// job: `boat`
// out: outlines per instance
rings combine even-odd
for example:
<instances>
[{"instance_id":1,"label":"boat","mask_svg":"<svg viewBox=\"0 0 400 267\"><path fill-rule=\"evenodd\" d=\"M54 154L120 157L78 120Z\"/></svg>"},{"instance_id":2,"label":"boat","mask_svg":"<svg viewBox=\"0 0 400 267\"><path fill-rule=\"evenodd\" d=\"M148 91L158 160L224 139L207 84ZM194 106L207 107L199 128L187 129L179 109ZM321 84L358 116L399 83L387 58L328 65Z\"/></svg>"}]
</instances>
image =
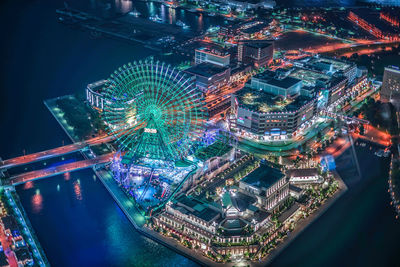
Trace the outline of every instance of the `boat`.
<instances>
[{"instance_id":1,"label":"boat","mask_svg":"<svg viewBox=\"0 0 400 267\"><path fill-rule=\"evenodd\" d=\"M133 11L129 12L129 15L131 15L135 17L138 17L142 14L135 9Z\"/></svg>"},{"instance_id":2,"label":"boat","mask_svg":"<svg viewBox=\"0 0 400 267\"><path fill-rule=\"evenodd\" d=\"M212 16L210 17L216 16L216 13L212 12L207 14L209 15L207 16Z\"/></svg>"},{"instance_id":3,"label":"boat","mask_svg":"<svg viewBox=\"0 0 400 267\"><path fill-rule=\"evenodd\" d=\"M162 19L157 15L149 17L150 20L157 22L162 22Z\"/></svg>"},{"instance_id":4,"label":"boat","mask_svg":"<svg viewBox=\"0 0 400 267\"><path fill-rule=\"evenodd\" d=\"M176 25L186 29L187 28L189 28L189 26L185 24L185 23L180 20L179 19L176 23Z\"/></svg>"},{"instance_id":5,"label":"boat","mask_svg":"<svg viewBox=\"0 0 400 267\"><path fill-rule=\"evenodd\" d=\"M197 9L193 8L189 9L188 10L188 11L194 13L198 11Z\"/></svg>"}]
</instances>

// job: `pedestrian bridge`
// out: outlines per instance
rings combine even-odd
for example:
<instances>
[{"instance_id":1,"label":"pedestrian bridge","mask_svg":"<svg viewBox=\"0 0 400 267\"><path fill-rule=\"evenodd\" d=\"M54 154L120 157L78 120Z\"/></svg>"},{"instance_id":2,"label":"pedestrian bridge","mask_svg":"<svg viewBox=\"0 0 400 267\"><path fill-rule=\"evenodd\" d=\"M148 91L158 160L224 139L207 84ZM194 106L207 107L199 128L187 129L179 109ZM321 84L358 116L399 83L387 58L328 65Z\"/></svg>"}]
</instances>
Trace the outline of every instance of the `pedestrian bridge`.
<instances>
[{"instance_id":1,"label":"pedestrian bridge","mask_svg":"<svg viewBox=\"0 0 400 267\"><path fill-rule=\"evenodd\" d=\"M71 153L87 148L88 146L102 144L100 143L105 143L111 141L114 137L105 135L106 136L101 136L93 138L88 140L67 145L39 152L13 158L2 161L0 161L0 171L19 166L32 163L43 160Z\"/></svg>"},{"instance_id":2,"label":"pedestrian bridge","mask_svg":"<svg viewBox=\"0 0 400 267\"><path fill-rule=\"evenodd\" d=\"M107 153L109 154L102 155L92 159L88 159L80 161L70 163L66 163L55 167L51 167L44 169L32 171L5 178L4 177L2 181L3 185L10 185L14 186L28 182L53 176L65 173L95 166L96 165L107 164L105 163L111 162L114 156L114 153Z\"/></svg>"}]
</instances>

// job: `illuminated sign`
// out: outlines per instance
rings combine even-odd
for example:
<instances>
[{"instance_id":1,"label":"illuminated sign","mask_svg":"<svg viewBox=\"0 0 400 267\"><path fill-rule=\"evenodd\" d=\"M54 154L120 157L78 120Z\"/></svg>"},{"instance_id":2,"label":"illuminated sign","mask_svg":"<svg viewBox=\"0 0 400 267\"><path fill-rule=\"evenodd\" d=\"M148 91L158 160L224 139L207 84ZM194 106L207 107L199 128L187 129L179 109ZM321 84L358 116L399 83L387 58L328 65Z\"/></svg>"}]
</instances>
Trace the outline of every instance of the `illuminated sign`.
<instances>
[{"instance_id":1,"label":"illuminated sign","mask_svg":"<svg viewBox=\"0 0 400 267\"><path fill-rule=\"evenodd\" d=\"M154 133L152 134L157 133L157 130L155 129L148 128L144 128L144 132L149 133Z\"/></svg>"}]
</instances>

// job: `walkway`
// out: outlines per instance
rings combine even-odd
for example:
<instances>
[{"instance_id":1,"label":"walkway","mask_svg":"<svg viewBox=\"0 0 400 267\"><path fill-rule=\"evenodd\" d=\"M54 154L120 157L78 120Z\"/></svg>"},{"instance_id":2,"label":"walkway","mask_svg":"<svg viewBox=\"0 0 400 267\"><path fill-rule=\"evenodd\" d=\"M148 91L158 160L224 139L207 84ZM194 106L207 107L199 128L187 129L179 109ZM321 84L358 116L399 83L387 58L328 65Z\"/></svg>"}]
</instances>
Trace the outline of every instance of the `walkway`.
<instances>
[{"instance_id":1,"label":"walkway","mask_svg":"<svg viewBox=\"0 0 400 267\"><path fill-rule=\"evenodd\" d=\"M19 208L11 193L9 189L6 189L5 192L6 196L8 199L10 206L14 209L15 213L18 217L15 217L23 227L22 231L28 239L24 241L30 246L29 250L34 254L35 258L39 260L36 264L42 267L47 265L44 263L48 263L47 259L44 258L41 253L39 249L40 245L36 244L34 240L35 240L29 228L24 215ZM12 252L14 255L15 256L14 252Z\"/></svg>"},{"instance_id":2,"label":"walkway","mask_svg":"<svg viewBox=\"0 0 400 267\"><path fill-rule=\"evenodd\" d=\"M0 170L3 169L10 168L22 165L27 164L46 159L71 153L82 149L90 145L95 145L111 141L113 137L109 136L100 136L85 141L63 146L55 148L40 152L5 160L0 162Z\"/></svg>"},{"instance_id":3,"label":"walkway","mask_svg":"<svg viewBox=\"0 0 400 267\"><path fill-rule=\"evenodd\" d=\"M110 153L100 156L93 159L89 159L76 162L68 163L56 167L52 167L40 170L37 170L21 174L11 177L6 180L6 184L11 185L16 185L35 180L48 177L53 176L67 172L73 171L94 166L93 165L106 163L111 161L115 153Z\"/></svg>"}]
</instances>

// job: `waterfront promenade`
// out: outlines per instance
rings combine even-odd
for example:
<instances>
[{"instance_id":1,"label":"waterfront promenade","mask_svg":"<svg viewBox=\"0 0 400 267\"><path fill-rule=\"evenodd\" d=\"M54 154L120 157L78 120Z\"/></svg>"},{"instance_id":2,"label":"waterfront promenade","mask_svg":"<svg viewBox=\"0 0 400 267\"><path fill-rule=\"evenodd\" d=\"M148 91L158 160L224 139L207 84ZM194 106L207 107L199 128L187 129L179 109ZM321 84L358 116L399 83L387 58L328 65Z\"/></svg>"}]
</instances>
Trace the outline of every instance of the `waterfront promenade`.
<instances>
[{"instance_id":1,"label":"waterfront promenade","mask_svg":"<svg viewBox=\"0 0 400 267\"><path fill-rule=\"evenodd\" d=\"M304 219L301 223L289 237L274 250L272 255L270 255L259 262L254 262L246 260L241 262L218 263L208 258L199 250L190 249L180 244L175 240L173 238L164 236L157 232L152 230L145 225L146 221L145 217L140 212L136 207L131 199L121 189L107 170L103 168L99 169L93 168L97 176L127 217L138 232L151 239L169 248L203 266L264 266L267 264L277 255L307 227L327 209L333 204L335 200L341 196L347 188L346 186L339 177L339 190L335 195L335 196L327 200L315 213ZM60 125L73 141L74 140L58 119L58 117L54 116ZM81 151L82 155L86 158L88 158L85 151ZM315 134L315 129L312 130L309 134ZM51 110L48 105L49 110Z\"/></svg>"},{"instance_id":2,"label":"waterfront promenade","mask_svg":"<svg viewBox=\"0 0 400 267\"><path fill-rule=\"evenodd\" d=\"M292 232L267 256L265 260L255 263L254 266L265 266L271 264L274 259L294 240L308 227L311 226L314 221L325 213L348 189L348 188L342 179L336 171L334 171L333 174L335 178L339 183L338 191L330 198L325 201L318 209L318 210L299 222L296 226L293 232Z\"/></svg>"},{"instance_id":3,"label":"waterfront promenade","mask_svg":"<svg viewBox=\"0 0 400 267\"><path fill-rule=\"evenodd\" d=\"M144 217L138 210L135 206L132 201L121 189L117 184L109 172L104 169L95 170L96 175L97 175L111 195L123 211L138 232L155 241L179 253L203 266L230 266L230 264L217 263L207 258L199 251L193 250L185 247L177 242L171 238L166 237L152 230L145 226L146 221Z\"/></svg>"},{"instance_id":4,"label":"waterfront promenade","mask_svg":"<svg viewBox=\"0 0 400 267\"><path fill-rule=\"evenodd\" d=\"M19 205L12 195L11 191L14 191L14 188L5 188L5 194L11 207L14 211L17 216L16 218L23 227L22 231L28 239L24 241L29 245L31 252L38 261L36 264L40 266L48 266L49 264L47 260L44 255L44 253L40 245L32 232L32 228L31 228L25 213L21 205Z\"/></svg>"}]
</instances>

